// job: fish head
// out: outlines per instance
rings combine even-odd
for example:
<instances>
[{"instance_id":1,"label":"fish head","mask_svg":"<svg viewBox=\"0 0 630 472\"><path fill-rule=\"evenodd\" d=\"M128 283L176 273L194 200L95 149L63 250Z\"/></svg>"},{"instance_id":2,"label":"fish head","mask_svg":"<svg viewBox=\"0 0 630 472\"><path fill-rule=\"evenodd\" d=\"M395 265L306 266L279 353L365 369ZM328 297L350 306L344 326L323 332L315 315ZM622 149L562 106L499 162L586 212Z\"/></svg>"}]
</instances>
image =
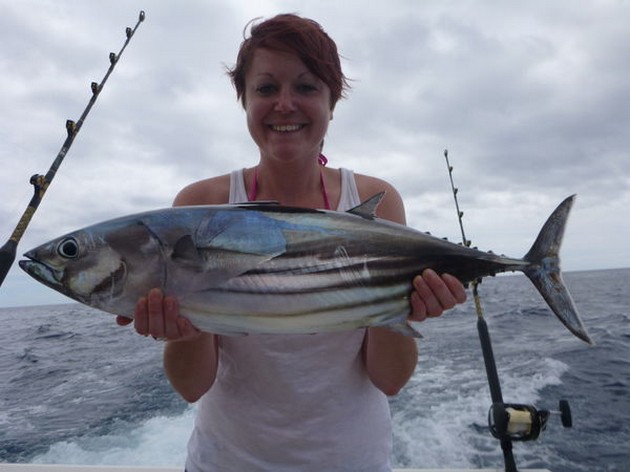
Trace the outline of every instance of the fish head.
<instances>
[{"instance_id":1,"label":"fish head","mask_svg":"<svg viewBox=\"0 0 630 472\"><path fill-rule=\"evenodd\" d=\"M112 224L102 224L73 232L50 241L25 253L26 259L19 262L21 268L41 283L81 303L113 313L132 316L137 299L146 295L151 288L162 286L164 277L160 243L146 226L140 222L129 224L121 222Z\"/></svg>"}]
</instances>

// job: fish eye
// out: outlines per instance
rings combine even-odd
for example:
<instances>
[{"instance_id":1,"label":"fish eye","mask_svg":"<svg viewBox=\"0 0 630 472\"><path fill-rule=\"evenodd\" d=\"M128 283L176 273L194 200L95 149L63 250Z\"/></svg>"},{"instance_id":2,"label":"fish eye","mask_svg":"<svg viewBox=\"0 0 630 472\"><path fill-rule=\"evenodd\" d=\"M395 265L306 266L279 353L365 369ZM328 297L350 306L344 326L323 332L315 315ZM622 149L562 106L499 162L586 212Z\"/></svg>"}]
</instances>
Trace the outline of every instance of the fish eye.
<instances>
[{"instance_id":1,"label":"fish eye","mask_svg":"<svg viewBox=\"0 0 630 472\"><path fill-rule=\"evenodd\" d=\"M79 251L79 247L78 243L75 238L70 237L63 240L58 244L57 249L57 253L62 257L69 259L73 259L78 257Z\"/></svg>"}]
</instances>

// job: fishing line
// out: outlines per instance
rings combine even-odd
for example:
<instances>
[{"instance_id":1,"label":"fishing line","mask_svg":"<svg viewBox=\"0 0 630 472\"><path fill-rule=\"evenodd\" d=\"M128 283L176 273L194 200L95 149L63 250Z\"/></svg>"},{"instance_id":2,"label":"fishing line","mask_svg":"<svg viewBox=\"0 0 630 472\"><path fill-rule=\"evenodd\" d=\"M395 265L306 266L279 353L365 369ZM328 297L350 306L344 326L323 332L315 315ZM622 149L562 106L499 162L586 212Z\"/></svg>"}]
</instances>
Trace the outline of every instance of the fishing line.
<instances>
[{"instance_id":1,"label":"fishing line","mask_svg":"<svg viewBox=\"0 0 630 472\"><path fill-rule=\"evenodd\" d=\"M477 325L492 402L488 415L488 422L491 434L500 441L503 454L506 472L518 472L512 449L512 442L534 440L538 438L541 432L545 430L548 418L552 412L560 415L564 427L572 427L572 421L570 408L567 400L561 400L559 404L559 411L537 410L532 405L512 404L504 403L489 331L484 315L478 288L482 279L476 279L471 284L473 298L477 315ZM449 162L448 150L444 149L444 154L455 204L464 247L470 247L471 241L466 238L463 223L463 212L460 208L458 200L458 188L454 186L453 167Z\"/></svg>"},{"instance_id":2,"label":"fishing line","mask_svg":"<svg viewBox=\"0 0 630 472\"><path fill-rule=\"evenodd\" d=\"M108 79L139 26L145 20L145 11L140 11L137 22L134 28L126 27L125 32L126 39L118 54L110 51L109 58L110 66L100 83L92 82L90 86L92 95L86 107L80 117L76 122L70 119L66 121L66 128L67 136L61 148L46 175L35 174L30 179L30 183L33 187L33 196L9 239L0 249L0 287L15 259L17 246L54 177L81 128L90 111Z\"/></svg>"}]
</instances>

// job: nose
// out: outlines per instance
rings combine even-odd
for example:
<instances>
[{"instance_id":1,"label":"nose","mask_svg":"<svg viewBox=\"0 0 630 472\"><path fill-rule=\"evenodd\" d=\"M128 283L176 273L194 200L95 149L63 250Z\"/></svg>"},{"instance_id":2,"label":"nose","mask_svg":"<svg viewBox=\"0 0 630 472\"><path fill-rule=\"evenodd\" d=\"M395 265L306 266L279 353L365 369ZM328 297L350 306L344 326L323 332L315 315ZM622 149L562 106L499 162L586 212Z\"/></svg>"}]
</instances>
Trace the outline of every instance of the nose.
<instances>
[{"instance_id":1,"label":"nose","mask_svg":"<svg viewBox=\"0 0 630 472\"><path fill-rule=\"evenodd\" d=\"M293 93L290 89L284 88L278 93L276 102L274 108L276 111L285 113L294 111L296 109L295 102L295 98Z\"/></svg>"}]
</instances>

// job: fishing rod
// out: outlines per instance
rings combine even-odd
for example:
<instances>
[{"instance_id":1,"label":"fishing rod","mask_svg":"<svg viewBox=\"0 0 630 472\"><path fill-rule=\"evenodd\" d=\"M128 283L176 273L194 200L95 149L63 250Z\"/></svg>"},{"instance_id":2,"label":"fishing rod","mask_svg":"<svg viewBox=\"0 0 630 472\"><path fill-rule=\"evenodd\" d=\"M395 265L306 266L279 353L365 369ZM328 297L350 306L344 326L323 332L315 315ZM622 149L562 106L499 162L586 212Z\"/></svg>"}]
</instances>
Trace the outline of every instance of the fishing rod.
<instances>
[{"instance_id":1,"label":"fishing rod","mask_svg":"<svg viewBox=\"0 0 630 472\"><path fill-rule=\"evenodd\" d=\"M91 87L92 96L78 121L67 120L65 125L67 136L61 148L46 175L35 174L30 179L30 183L34 188L34 193L27 207L10 237L0 250L0 286L1 286L16 257L17 246L54 177L76 137L105 84L140 24L145 20L145 11L140 11L137 23L134 28L127 27L125 31L126 39L118 54L110 51L109 58L110 66L100 83L92 82Z\"/></svg>"},{"instance_id":2,"label":"fishing rod","mask_svg":"<svg viewBox=\"0 0 630 472\"><path fill-rule=\"evenodd\" d=\"M494 355L488 326L485 320L478 289L481 279L476 279L471 283L474 302L477 315L477 328L482 350L484 361L492 402L488 415L488 421L491 434L500 441L503 454L506 472L518 472L513 453L513 441L525 441L538 439L541 432L545 430L550 414L560 414L563 427L572 427L572 419L570 407L566 400L559 400L559 411L539 410L530 405L504 403L501 387ZM458 199L458 188L454 186L453 167L449 161L447 148L444 154L457 213L464 246L470 247L471 241L466 238L463 223L463 213L460 209Z\"/></svg>"},{"instance_id":3,"label":"fishing rod","mask_svg":"<svg viewBox=\"0 0 630 472\"><path fill-rule=\"evenodd\" d=\"M492 400L493 404L503 404L503 397L495 361L489 332L487 324L485 320L478 290L478 286L481 280L477 279L471 283L473 296L477 315L477 327L482 349L487 376ZM447 149L444 149L444 155L448 170L452 193L456 207L463 243L466 247L470 247L471 241L466 238L463 223L463 213L460 209L457 195L459 190L454 186L453 173L453 167L449 161ZM512 439L501 429L499 432L504 459L506 472L517 472L515 461L512 450ZM505 423L500 422L502 426Z\"/></svg>"}]
</instances>

